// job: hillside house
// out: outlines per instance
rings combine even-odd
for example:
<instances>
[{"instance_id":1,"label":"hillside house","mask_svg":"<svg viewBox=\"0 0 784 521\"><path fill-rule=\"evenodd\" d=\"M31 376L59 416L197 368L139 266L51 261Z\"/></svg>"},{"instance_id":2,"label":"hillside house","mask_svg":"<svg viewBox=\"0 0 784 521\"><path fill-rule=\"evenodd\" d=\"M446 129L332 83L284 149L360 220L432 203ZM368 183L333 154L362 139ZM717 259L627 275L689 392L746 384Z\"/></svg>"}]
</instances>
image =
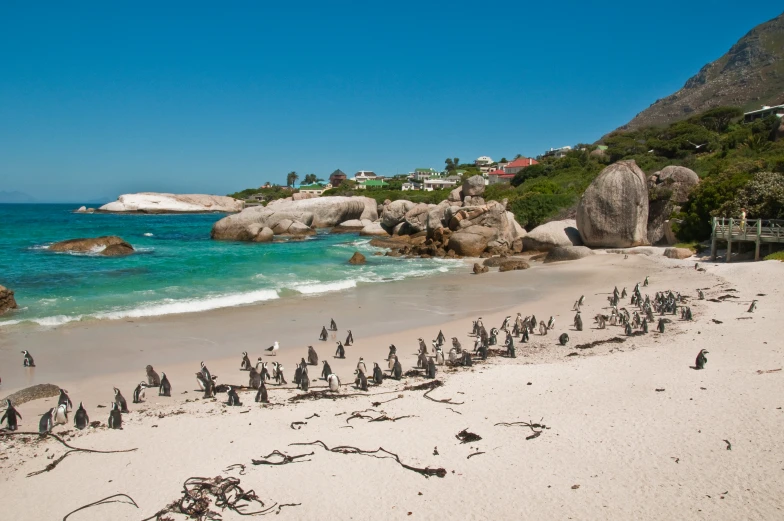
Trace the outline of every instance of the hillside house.
<instances>
[{"instance_id":1,"label":"hillside house","mask_svg":"<svg viewBox=\"0 0 784 521\"><path fill-rule=\"evenodd\" d=\"M530 158L520 157L511 162L508 163L503 169L506 174L516 174L524 168L537 164L539 162Z\"/></svg>"},{"instance_id":2,"label":"hillside house","mask_svg":"<svg viewBox=\"0 0 784 521\"><path fill-rule=\"evenodd\" d=\"M499 184L509 184L516 174L512 174L505 172L505 170L498 169L488 173L488 183L486 183L490 185Z\"/></svg>"},{"instance_id":3,"label":"hillside house","mask_svg":"<svg viewBox=\"0 0 784 521\"><path fill-rule=\"evenodd\" d=\"M332 188L332 184L328 183L325 185L319 184L307 185L299 187L299 192L305 194L311 194L317 196L321 196L323 193L325 191Z\"/></svg>"},{"instance_id":4,"label":"hillside house","mask_svg":"<svg viewBox=\"0 0 784 521\"><path fill-rule=\"evenodd\" d=\"M341 183L347 179L347 175L339 169L336 169L329 177L329 183L334 187L338 187Z\"/></svg>"},{"instance_id":5,"label":"hillside house","mask_svg":"<svg viewBox=\"0 0 784 521\"><path fill-rule=\"evenodd\" d=\"M778 105L776 106L764 106L760 109L744 113L744 122L747 123L752 122L758 119L762 119L774 114L780 118L784 117L784 105Z\"/></svg>"}]
</instances>

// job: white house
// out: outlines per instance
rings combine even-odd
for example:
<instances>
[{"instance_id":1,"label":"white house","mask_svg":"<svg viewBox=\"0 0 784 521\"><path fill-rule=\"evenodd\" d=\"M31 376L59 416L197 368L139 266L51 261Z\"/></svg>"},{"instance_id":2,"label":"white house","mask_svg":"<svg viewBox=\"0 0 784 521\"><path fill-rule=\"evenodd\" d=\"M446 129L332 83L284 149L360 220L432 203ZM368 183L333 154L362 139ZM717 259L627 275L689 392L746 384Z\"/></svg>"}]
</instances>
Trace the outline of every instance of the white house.
<instances>
[{"instance_id":1,"label":"white house","mask_svg":"<svg viewBox=\"0 0 784 521\"><path fill-rule=\"evenodd\" d=\"M375 179L378 177L373 171L367 171L361 170L356 173L354 177L354 181L358 183L364 182L368 180Z\"/></svg>"},{"instance_id":2,"label":"white house","mask_svg":"<svg viewBox=\"0 0 784 521\"><path fill-rule=\"evenodd\" d=\"M325 191L332 188L332 184L328 183L325 185L317 184L302 186L299 187L299 192L305 194L311 194L320 197L323 193Z\"/></svg>"},{"instance_id":3,"label":"white house","mask_svg":"<svg viewBox=\"0 0 784 521\"><path fill-rule=\"evenodd\" d=\"M435 189L451 188L457 185L457 181L444 179L429 179L424 181L424 191L432 191Z\"/></svg>"},{"instance_id":4,"label":"white house","mask_svg":"<svg viewBox=\"0 0 784 521\"><path fill-rule=\"evenodd\" d=\"M565 157L568 152L572 151L572 146L565 146L558 148L551 148L543 154L546 157L550 157L561 158Z\"/></svg>"},{"instance_id":5,"label":"white house","mask_svg":"<svg viewBox=\"0 0 784 521\"><path fill-rule=\"evenodd\" d=\"M488 156L481 156L475 160L475 165L479 167L489 165L493 163L493 160Z\"/></svg>"}]
</instances>

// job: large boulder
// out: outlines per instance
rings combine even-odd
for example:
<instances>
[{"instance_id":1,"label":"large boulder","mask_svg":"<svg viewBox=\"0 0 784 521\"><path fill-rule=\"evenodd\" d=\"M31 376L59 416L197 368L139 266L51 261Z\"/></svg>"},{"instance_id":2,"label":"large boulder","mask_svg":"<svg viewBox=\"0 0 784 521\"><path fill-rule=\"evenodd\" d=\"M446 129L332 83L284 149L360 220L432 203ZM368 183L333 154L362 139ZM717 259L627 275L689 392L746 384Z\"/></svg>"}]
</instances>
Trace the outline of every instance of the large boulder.
<instances>
[{"instance_id":1,"label":"large boulder","mask_svg":"<svg viewBox=\"0 0 784 521\"><path fill-rule=\"evenodd\" d=\"M37 384L18 391L7 396L2 399L3 404L7 399L11 401L12 405L18 406L31 401L58 396L60 393L60 387L53 384Z\"/></svg>"},{"instance_id":2,"label":"large boulder","mask_svg":"<svg viewBox=\"0 0 784 521\"><path fill-rule=\"evenodd\" d=\"M481 265L477 263L474 263L473 268L473 272L474 274L478 274L487 273L490 269L486 266Z\"/></svg>"},{"instance_id":3,"label":"large boulder","mask_svg":"<svg viewBox=\"0 0 784 521\"><path fill-rule=\"evenodd\" d=\"M446 210L451 207L448 201L443 201L437 205L430 207L428 211L427 222L427 228L428 236L434 236L436 230L444 229Z\"/></svg>"},{"instance_id":4,"label":"large boulder","mask_svg":"<svg viewBox=\"0 0 784 521\"><path fill-rule=\"evenodd\" d=\"M391 230L396 226L405 220L405 217L408 211L414 208L416 204L410 201L404 200L397 200L384 205L383 211L380 217L383 226Z\"/></svg>"},{"instance_id":5,"label":"large boulder","mask_svg":"<svg viewBox=\"0 0 784 521\"><path fill-rule=\"evenodd\" d=\"M647 237L650 244L671 244L675 236L670 233L668 221L673 213L677 212L682 204L686 202L690 193L699 182L699 178L696 173L686 167L678 166L668 166L648 178L649 198L649 210L647 226Z\"/></svg>"},{"instance_id":6,"label":"large boulder","mask_svg":"<svg viewBox=\"0 0 784 521\"><path fill-rule=\"evenodd\" d=\"M596 254L590 248L583 246L557 246L550 250L544 260L545 263L576 260Z\"/></svg>"},{"instance_id":7,"label":"large boulder","mask_svg":"<svg viewBox=\"0 0 784 521\"><path fill-rule=\"evenodd\" d=\"M499 272L503 272L517 270L524 270L529 268L530 266L527 262L521 259L507 258L502 261L499 265Z\"/></svg>"},{"instance_id":8,"label":"large boulder","mask_svg":"<svg viewBox=\"0 0 784 521\"><path fill-rule=\"evenodd\" d=\"M52 244L48 249L55 252L88 253L98 254L104 256L119 256L128 255L134 252L133 247L121 238L116 236L102 236L94 238L81 238L62 241Z\"/></svg>"},{"instance_id":9,"label":"large boulder","mask_svg":"<svg viewBox=\"0 0 784 521\"><path fill-rule=\"evenodd\" d=\"M529 250L545 252L549 251L557 246L565 246L582 245L582 241L579 233L576 227L576 221L571 219L559 221L552 221L539 226L524 235L522 239L524 250Z\"/></svg>"},{"instance_id":10,"label":"large boulder","mask_svg":"<svg viewBox=\"0 0 784 521\"><path fill-rule=\"evenodd\" d=\"M616 162L605 168L586 190L579 201L577 209L577 227L583 242L590 247L627 247L647 244L648 198L647 180L644 173L633 160Z\"/></svg>"},{"instance_id":11,"label":"large boulder","mask_svg":"<svg viewBox=\"0 0 784 521\"><path fill-rule=\"evenodd\" d=\"M1 285L0 286L0 316L9 310L17 308L17 304L14 297L14 291L11 290Z\"/></svg>"},{"instance_id":12,"label":"large boulder","mask_svg":"<svg viewBox=\"0 0 784 521\"><path fill-rule=\"evenodd\" d=\"M686 248L679 248L671 247L665 249L663 255L666 257L673 259L686 259L694 255L694 254L690 249Z\"/></svg>"},{"instance_id":13,"label":"large boulder","mask_svg":"<svg viewBox=\"0 0 784 521\"><path fill-rule=\"evenodd\" d=\"M414 233L426 230L428 225L430 206L424 202L417 204L405 213L404 218L405 222L409 225L411 232L409 233ZM431 206L435 208L435 204Z\"/></svg>"},{"instance_id":14,"label":"large boulder","mask_svg":"<svg viewBox=\"0 0 784 521\"><path fill-rule=\"evenodd\" d=\"M449 249L454 251L458 255L469 257L477 257L484 252L490 241L495 239L496 231L491 228L476 225L464 228L459 230L451 235L448 242Z\"/></svg>"},{"instance_id":15,"label":"large boulder","mask_svg":"<svg viewBox=\"0 0 784 521\"><path fill-rule=\"evenodd\" d=\"M447 199L447 201L452 202L461 202L463 197L462 188L462 186L459 186L451 191Z\"/></svg>"},{"instance_id":16,"label":"large boulder","mask_svg":"<svg viewBox=\"0 0 784 521\"><path fill-rule=\"evenodd\" d=\"M142 192L144 193L126 194L120 196L117 201L102 206L97 210L101 212L122 213L194 213L225 212L229 213L240 212L244 206L244 202L230 197L201 194L179 194Z\"/></svg>"},{"instance_id":17,"label":"large boulder","mask_svg":"<svg viewBox=\"0 0 784 521\"><path fill-rule=\"evenodd\" d=\"M386 231L379 222L373 222L364 227L359 233L360 236L384 236L389 237L390 234Z\"/></svg>"},{"instance_id":18,"label":"large boulder","mask_svg":"<svg viewBox=\"0 0 784 521\"><path fill-rule=\"evenodd\" d=\"M483 196L485 189L485 182L484 178L480 175L477 175L470 177L463 182L462 189L462 197L464 198L468 196Z\"/></svg>"},{"instance_id":19,"label":"large boulder","mask_svg":"<svg viewBox=\"0 0 784 521\"><path fill-rule=\"evenodd\" d=\"M377 218L376 201L366 197L340 197L336 196L301 200L280 200L271 202L265 207L260 206L247 208L239 213L225 217L214 224L211 233L213 239L224 240L255 241L258 233L264 228L286 230L276 233L287 233L293 235L302 235L315 233L307 228L333 227L347 221L356 220L367 220L371 222ZM280 221L290 221L298 224L292 229L289 223L277 227Z\"/></svg>"}]
</instances>

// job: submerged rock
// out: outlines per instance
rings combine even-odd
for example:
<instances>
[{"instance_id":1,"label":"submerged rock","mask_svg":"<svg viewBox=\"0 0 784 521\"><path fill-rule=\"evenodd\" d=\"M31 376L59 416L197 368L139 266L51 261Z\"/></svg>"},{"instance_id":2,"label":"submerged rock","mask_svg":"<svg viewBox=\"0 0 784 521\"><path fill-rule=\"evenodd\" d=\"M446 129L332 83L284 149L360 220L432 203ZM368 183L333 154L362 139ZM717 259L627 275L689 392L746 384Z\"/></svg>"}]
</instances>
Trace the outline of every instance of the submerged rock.
<instances>
[{"instance_id":1,"label":"submerged rock","mask_svg":"<svg viewBox=\"0 0 784 521\"><path fill-rule=\"evenodd\" d=\"M349 264L356 265L362 265L366 263L366 257L362 254L360 252L356 251L349 260Z\"/></svg>"},{"instance_id":2,"label":"submerged rock","mask_svg":"<svg viewBox=\"0 0 784 521\"><path fill-rule=\"evenodd\" d=\"M49 251L60 252L87 253L93 253L105 256L120 256L132 254L135 250L131 245L121 238L116 236L104 236L93 238L81 238L62 241L53 244L49 247Z\"/></svg>"},{"instance_id":3,"label":"submerged rock","mask_svg":"<svg viewBox=\"0 0 784 521\"><path fill-rule=\"evenodd\" d=\"M0 315L12 309L17 309L17 304L14 297L15 292L1 285L0 286Z\"/></svg>"}]
</instances>

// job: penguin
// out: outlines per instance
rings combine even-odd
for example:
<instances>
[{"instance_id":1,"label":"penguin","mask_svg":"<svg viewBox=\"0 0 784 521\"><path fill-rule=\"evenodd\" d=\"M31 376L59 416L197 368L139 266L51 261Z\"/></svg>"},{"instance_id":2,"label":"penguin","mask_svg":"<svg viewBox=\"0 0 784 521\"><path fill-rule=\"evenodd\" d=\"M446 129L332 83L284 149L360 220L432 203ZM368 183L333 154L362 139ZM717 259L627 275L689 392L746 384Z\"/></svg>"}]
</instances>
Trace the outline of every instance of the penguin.
<instances>
[{"instance_id":1,"label":"penguin","mask_svg":"<svg viewBox=\"0 0 784 521\"><path fill-rule=\"evenodd\" d=\"M146 371L148 382L148 386L153 387L159 387L161 383L160 378L156 371L155 371L151 365L146 365Z\"/></svg>"},{"instance_id":2,"label":"penguin","mask_svg":"<svg viewBox=\"0 0 784 521\"><path fill-rule=\"evenodd\" d=\"M364 362L362 357L360 357L359 361L356 367L357 370L362 372L364 374L368 373L367 372L366 366Z\"/></svg>"},{"instance_id":3,"label":"penguin","mask_svg":"<svg viewBox=\"0 0 784 521\"><path fill-rule=\"evenodd\" d=\"M308 346L308 364L316 366L318 363L318 355L313 347L314 346Z\"/></svg>"},{"instance_id":4,"label":"penguin","mask_svg":"<svg viewBox=\"0 0 784 521\"><path fill-rule=\"evenodd\" d=\"M262 358L260 357L258 357L257 362L255 367L258 373L259 372L261 375L263 365Z\"/></svg>"},{"instance_id":5,"label":"penguin","mask_svg":"<svg viewBox=\"0 0 784 521\"><path fill-rule=\"evenodd\" d=\"M275 341L273 345L267 348L266 347L266 351L270 353L272 355L276 355L277 351L280 349L279 342Z\"/></svg>"},{"instance_id":6,"label":"penguin","mask_svg":"<svg viewBox=\"0 0 784 521\"><path fill-rule=\"evenodd\" d=\"M456 350L461 351L461 345L457 338L458 337L452 337L452 345Z\"/></svg>"},{"instance_id":7,"label":"penguin","mask_svg":"<svg viewBox=\"0 0 784 521\"><path fill-rule=\"evenodd\" d=\"M627 292L626 287L624 287L621 293L620 297L622 298L626 298L627 294ZM616 289L617 291L617 288Z\"/></svg>"},{"instance_id":8,"label":"penguin","mask_svg":"<svg viewBox=\"0 0 784 521\"><path fill-rule=\"evenodd\" d=\"M526 343L529 341L529 333L528 328L524 328L522 332L521 341L521 342Z\"/></svg>"},{"instance_id":9,"label":"penguin","mask_svg":"<svg viewBox=\"0 0 784 521\"><path fill-rule=\"evenodd\" d=\"M301 380L302 370L301 368L298 364L295 369L295 371L293 379L293 382L298 388Z\"/></svg>"},{"instance_id":10,"label":"penguin","mask_svg":"<svg viewBox=\"0 0 784 521\"><path fill-rule=\"evenodd\" d=\"M383 373L381 369L378 364L374 362L373 375L373 381L376 385L380 385L383 381Z\"/></svg>"},{"instance_id":11,"label":"penguin","mask_svg":"<svg viewBox=\"0 0 784 521\"><path fill-rule=\"evenodd\" d=\"M307 369L305 368L301 377L299 387L302 391L307 392L309 388L309 385L310 381L308 376Z\"/></svg>"},{"instance_id":12,"label":"penguin","mask_svg":"<svg viewBox=\"0 0 784 521\"><path fill-rule=\"evenodd\" d=\"M606 316L601 314L597 314L595 317L595 322L596 320L598 329L605 329L606 325Z\"/></svg>"},{"instance_id":13,"label":"penguin","mask_svg":"<svg viewBox=\"0 0 784 521\"><path fill-rule=\"evenodd\" d=\"M695 369L700 370L704 369L704 366L707 361L707 359L705 355L709 353L706 349L702 349L698 354L696 358L695 365Z\"/></svg>"},{"instance_id":14,"label":"penguin","mask_svg":"<svg viewBox=\"0 0 784 521\"><path fill-rule=\"evenodd\" d=\"M67 415L67 405L63 404L59 404L54 410L53 415L53 421L55 425L63 424L67 424L68 420Z\"/></svg>"},{"instance_id":15,"label":"penguin","mask_svg":"<svg viewBox=\"0 0 784 521\"><path fill-rule=\"evenodd\" d=\"M330 330L333 331L337 331L337 327L336 323L334 319L331 319L330 324Z\"/></svg>"},{"instance_id":16,"label":"penguin","mask_svg":"<svg viewBox=\"0 0 784 521\"><path fill-rule=\"evenodd\" d=\"M67 408L68 409L72 410L73 406L71 401L67 394L67 390L60 389L60 394L58 400L58 405L60 405L65 404Z\"/></svg>"},{"instance_id":17,"label":"penguin","mask_svg":"<svg viewBox=\"0 0 784 521\"><path fill-rule=\"evenodd\" d=\"M510 358L516 358L516 349L514 345L514 340L512 336L509 336L506 343L507 352L507 356Z\"/></svg>"},{"instance_id":18,"label":"penguin","mask_svg":"<svg viewBox=\"0 0 784 521\"><path fill-rule=\"evenodd\" d=\"M548 329L544 321L540 321L539 324L539 329L540 335L546 335L548 330Z\"/></svg>"},{"instance_id":19,"label":"penguin","mask_svg":"<svg viewBox=\"0 0 784 521\"><path fill-rule=\"evenodd\" d=\"M479 356L481 360L486 360L488 356L488 348L486 344L483 344L479 347L478 352Z\"/></svg>"},{"instance_id":20,"label":"penguin","mask_svg":"<svg viewBox=\"0 0 784 521\"><path fill-rule=\"evenodd\" d=\"M628 336L632 336L633 333L631 325L628 323L626 323L625 328L625 334Z\"/></svg>"},{"instance_id":21,"label":"penguin","mask_svg":"<svg viewBox=\"0 0 784 521\"><path fill-rule=\"evenodd\" d=\"M209 381L201 371L199 371L195 373L195 374L198 386L199 386L199 390L205 390L205 389L208 385L208 381Z\"/></svg>"},{"instance_id":22,"label":"penguin","mask_svg":"<svg viewBox=\"0 0 784 521\"><path fill-rule=\"evenodd\" d=\"M467 367L473 365L473 361L469 352L465 351L462 356L462 365Z\"/></svg>"},{"instance_id":23,"label":"penguin","mask_svg":"<svg viewBox=\"0 0 784 521\"><path fill-rule=\"evenodd\" d=\"M24 367L35 367L35 364L32 355L26 350L24 350L20 352L24 355L23 364Z\"/></svg>"},{"instance_id":24,"label":"penguin","mask_svg":"<svg viewBox=\"0 0 784 521\"><path fill-rule=\"evenodd\" d=\"M347 335L345 343L346 346L350 346L353 344L354 340L353 334L351 330L347 330Z\"/></svg>"},{"instance_id":25,"label":"penguin","mask_svg":"<svg viewBox=\"0 0 784 521\"><path fill-rule=\"evenodd\" d=\"M284 368L282 364L278 363L275 365L273 369L273 373L276 373L276 380L279 385L282 384L287 384L284 374Z\"/></svg>"},{"instance_id":26,"label":"penguin","mask_svg":"<svg viewBox=\"0 0 784 521\"><path fill-rule=\"evenodd\" d=\"M271 380L271 377L269 371L267 367L267 363L265 361L262 365L262 368L260 373L262 382Z\"/></svg>"},{"instance_id":27,"label":"penguin","mask_svg":"<svg viewBox=\"0 0 784 521\"><path fill-rule=\"evenodd\" d=\"M18 424L17 419L21 420L22 418L21 414L14 408L10 399L6 399L7 406L6 410L3 415L0 419L0 425L3 421L7 421L7 430L12 431L16 431L18 428Z\"/></svg>"},{"instance_id":28,"label":"penguin","mask_svg":"<svg viewBox=\"0 0 784 521\"><path fill-rule=\"evenodd\" d=\"M455 348L452 348L448 353L449 360L450 364L454 365L458 362L458 357L457 352Z\"/></svg>"},{"instance_id":29,"label":"penguin","mask_svg":"<svg viewBox=\"0 0 784 521\"><path fill-rule=\"evenodd\" d=\"M230 386L227 392L228 396L227 405L230 406L241 406L242 404L239 397L235 391L234 387Z\"/></svg>"},{"instance_id":30,"label":"penguin","mask_svg":"<svg viewBox=\"0 0 784 521\"><path fill-rule=\"evenodd\" d=\"M323 325L319 338L320 341L327 341L328 337L328 333L326 327L324 326Z\"/></svg>"},{"instance_id":31,"label":"penguin","mask_svg":"<svg viewBox=\"0 0 784 521\"><path fill-rule=\"evenodd\" d=\"M133 403L135 404L142 403L145 396L146 385L144 381L140 381L134 390L133 395ZM199 375L202 373L197 373L195 374Z\"/></svg>"},{"instance_id":32,"label":"penguin","mask_svg":"<svg viewBox=\"0 0 784 521\"><path fill-rule=\"evenodd\" d=\"M498 329L502 330L506 330L508 327L511 320L511 316L506 316L502 323L501 327Z\"/></svg>"},{"instance_id":33,"label":"penguin","mask_svg":"<svg viewBox=\"0 0 784 521\"><path fill-rule=\"evenodd\" d=\"M428 357L424 353L420 353L418 356L417 363L417 368L419 368L426 369L428 364Z\"/></svg>"},{"instance_id":34,"label":"penguin","mask_svg":"<svg viewBox=\"0 0 784 521\"><path fill-rule=\"evenodd\" d=\"M394 365L392 369L392 375L394 379L399 380L401 379L402 375L402 366L396 356L395 359Z\"/></svg>"},{"instance_id":35,"label":"penguin","mask_svg":"<svg viewBox=\"0 0 784 521\"><path fill-rule=\"evenodd\" d=\"M554 329L555 321L553 316L551 316L549 320L547 325L547 329L550 330Z\"/></svg>"},{"instance_id":36,"label":"penguin","mask_svg":"<svg viewBox=\"0 0 784 521\"><path fill-rule=\"evenodd\" d=\"M440 329L436 340L438 341L439 347L444 345L443 344L445 343L445 337L442 331Z\"/></svg>"},{"instance_id":37,"label":"penguin","mask_svg":"<svg viewBox=\"0 0 784 521\"><path fill-rule=\"evenodd\" d=\"M253 389L258 389L261 384L261 379L260 374L256 371L255 367L251 366L249 376L249 382L248 386Z\"/></svg>"},{"instance_id":38,"label":"penguin","mask_svg":"<svg viewBox=\"0 0 784 521\"><path fill-rule=\"evenodd\" d=\"M757 306L757 300L753 300L747 311L747 312L751 313L755 311Z\"/></svg>"},{"instance_id":39,"label":"penguin","mask_svg":"<svg viewBox=\"0 0 784 521\"><path fill-rule=\"evenodd\" d=\"M39 421L39 434L44 435L51 431L54 426L53 414L54 416L54 409L50 408L47 412L43 414Z\"/></svg>"},{"instance_id":40,"label":"penguin","mask_svg":"<svg viewBox=\"0 0 784 521\"><path fill-rule=\"evenodd\" d=\"M648 323L645 319L642 323L642 329L643 333L647 334L649 331Z\"/></svg>"},{"instance_id":41,"label":"penguin","mask_svg":"<svg viewBox=\"0 0 784 521\"><path fill-rule=\"evenodd\" d=\"M657 329L659 333L664 333L665 331L665 323L664 319L660 319L658 322Z\"/></svg>"},{"instance_id":42,"label":"penguin","mask_svg":"<svg viewBox=\"0 0 784 521\"><path fill-rule=\"evenodd\" d=\"M164 396L171 397L171 385L164 371L160 374L162 375L160 384L159 389L159 396Z\"/></svg>"},{"instance_id":43,"label":"penguin","mask_svg":"<svg viewBox=\"0 0 784 521\"><path fill-rule=\"evenodd\" d=\"M204 388L204 394L202 398L205 399L211 399L215 398L215 396L216 388L213 380L209 380L206 384Z\"/></svg>"},{"instance_id":44,"label":"penguin","mask_svg":"<svg viewBox=\"0 0 784 521\"><path fill-rule=\"evenodd\" d=\"M583 295L582 294L578 301L578 305L581 306L585 303L584 302L585 296Z\"/></svg>"},{"instance_id":45,"label":"penguin","mask_svg":"<svg viewBox=\"0 0 784 521\"><path fill-rule=\"evenodd\" d=\"M583 324L581 316L579 312L580 311L578 311L574 319L574 326L577 331L582 331L583 329Z\"/></svg>"},{"instance_id":46,"label":"penguin","mask_svg":"<svg viewBox=\"0 0 784 521\"><path fill-rule=\"evenodd\" d=\"M337 344L337 348L335 353L335 357L341 359L345 358L345 350L343 345L339 340L335 343Z\"/></svg>"},{"instance_id":47,"label":"penguin","mask_svg":"<svg viewBox=\"0 0 784 521\"><path fill-rule=\"evenodd\" d=\"M388 364L387 363L389 371L391 372L397 359L397 355L392 354L387 360Z\"/></svg>"},{"instance_id":48,"label":"penguin","mask_svg":"<svg viewBox=\"0 0 784 521\"><path fill-rule=\"evenodd\" d=\"M393 356L396 356L396 347L394 344L390 344L389 349L389 351L387 359L388 360L392 359Z\"/></svg>"},{"instance_id":49,"label":"penguin","mask_svg":"<svg viewBox=\"0 0 784 521\"><path fill-rule=\"evenodd\" d=\"M324 380L327 380L327 377L331 374L332 374L331 368L328 363L327 360L323 360L323 367L321 375Z\"/></svg>"},{"instance_id":50,"label":"penguin","mask_svg":"<svg viewBox=\"0 0 784 521\"><path fill-rule=\"evenodd\" d=\"M200 363L201 369L201 373L203 374L205 378L209 380L213 378L210 372L206 366L203 361L201 362Z\"/></svg>"},{"instance_id":51,"label":"penguin","mask_svg":"<svg viewBox=\"0 0 784 521\"><path fill-rule=\"evenodd\" d=\"M338 392L340 387L340 381L338 376L334 374L329 374L326 379L330 392Z\"/></svg>"},{"instance_id":52,"label":"penguin","mask_svg":"<svg viewBox=\"0 0 784 521\"><path fill-rule=\"evenodd\" d=\"M442 350L439 346L437 349L436 347L436 353L435 357L436 361L436 364L439 365L443 366L445 363L444 355Z\"/></svg>"},{"instance_id":53,"label":"penguin","mask_svg":"<svg viewBox=\"0 0 784 521\"><path fill-rule=\"evenodd\" d=\"M81 402L74 416L74 425L76 429L82 430L86 428L89 424L89 417Z\"/></svg>"},{"instance_id":54,"label":"penguin","mask_svg":"<svg viewBox=\"0 0 784 521\"><path fill-rule=\"evenodd\" d=\"M240 370L250 370L251 364L247 352L243 351L242 353L242 357Z\"/></svg>"},{"instance_id":55,"label":"penguin","mask_svg":"<svg viewBox=\"0 0 784 521\"><path fill-rule=\"evenodd\" d=\"M650 277L646 276L643 283L643 287L647 287L649 284L649 278Z\"/></svg>"},{"instance_id":56,"label":"penguin","mask_svg":"<svg viewBox=\"0 0 784 521\"><path fill-rule=\"evenodd\" d=\"M114 389L115 399L116 404L117 403L118 407L122 413L128 413L127 404L126 400L121 393L119 389L115 387Z\"/></svg>"},{"instance_id":57,"label":"penguin","mask_svg":"<svg viewBox=\"0 0 784 521\"><path fill-rule=\"evenodd\" d=\"M698 299L700 300L704 300L705 298L704 294L702 290L698 288L697 291L698 295Z\"/></svg>"},{"instance_id":58,"label":"penguin","mask_svg":"<svg viewBox=\"0 0 784 521\"><path fill-rule=\"evenodd\" d=\"M114 429L122 429L122 416L121 411L117 407L117 402L112 402L110 414L108 420L108 424L109 428ZM165 380L165 373L164 378Z\"/></svg>"},{"instance_id":59,"label":"penguin","mask_svg":"<svg viewBox=\"0 0 784 521\"><path fill-rule=\"evenodd\" d=\"M430 379L434 379L436 377L437 369L436 364L433 358L430 358L428 362L427 368L426 377Z\"/></svg>"},{"instance_id":60,"label":"penguin","mask_svg":"<svg viewBox=\"0 0 784 521\"><path fill-rule=\"evenodd\" d=\"M364 391L368 391L368 386L367 379L364 373L358 369L354 372L357 376L355 380L355 386L360 390Z\"/></svg>"},{"instance_id":61,"label":"penguin","mask_svg":"<svg viewBox=\"0 0 784 521\"><path fill-rule=\"evenodd\" d=\"M426 344L423 339L424 338L418 338L419 344L420 353L424 352L426 355L428 352L427 346Z\"/></svg>"},{"instance_id":62,"label":"penguin","mask_svg":"<svg viewBox=\"0 0 784 521\"><path fill-rule=\"evenodd\" d=\"M559 340L560 345L565 346L569 341L569 337L567 333L564 333L560 335Z\"/></svg>"},{"instance_id":63,"label":"penguin","mask_svg":"<svg viewBox=\"0 0 784 521\"><path fill-rule=\"evenodd\" d=\"M255 397L255 403L268 403L268 393L265 385L262 380Z\"/></svg>"}]
</instances>

